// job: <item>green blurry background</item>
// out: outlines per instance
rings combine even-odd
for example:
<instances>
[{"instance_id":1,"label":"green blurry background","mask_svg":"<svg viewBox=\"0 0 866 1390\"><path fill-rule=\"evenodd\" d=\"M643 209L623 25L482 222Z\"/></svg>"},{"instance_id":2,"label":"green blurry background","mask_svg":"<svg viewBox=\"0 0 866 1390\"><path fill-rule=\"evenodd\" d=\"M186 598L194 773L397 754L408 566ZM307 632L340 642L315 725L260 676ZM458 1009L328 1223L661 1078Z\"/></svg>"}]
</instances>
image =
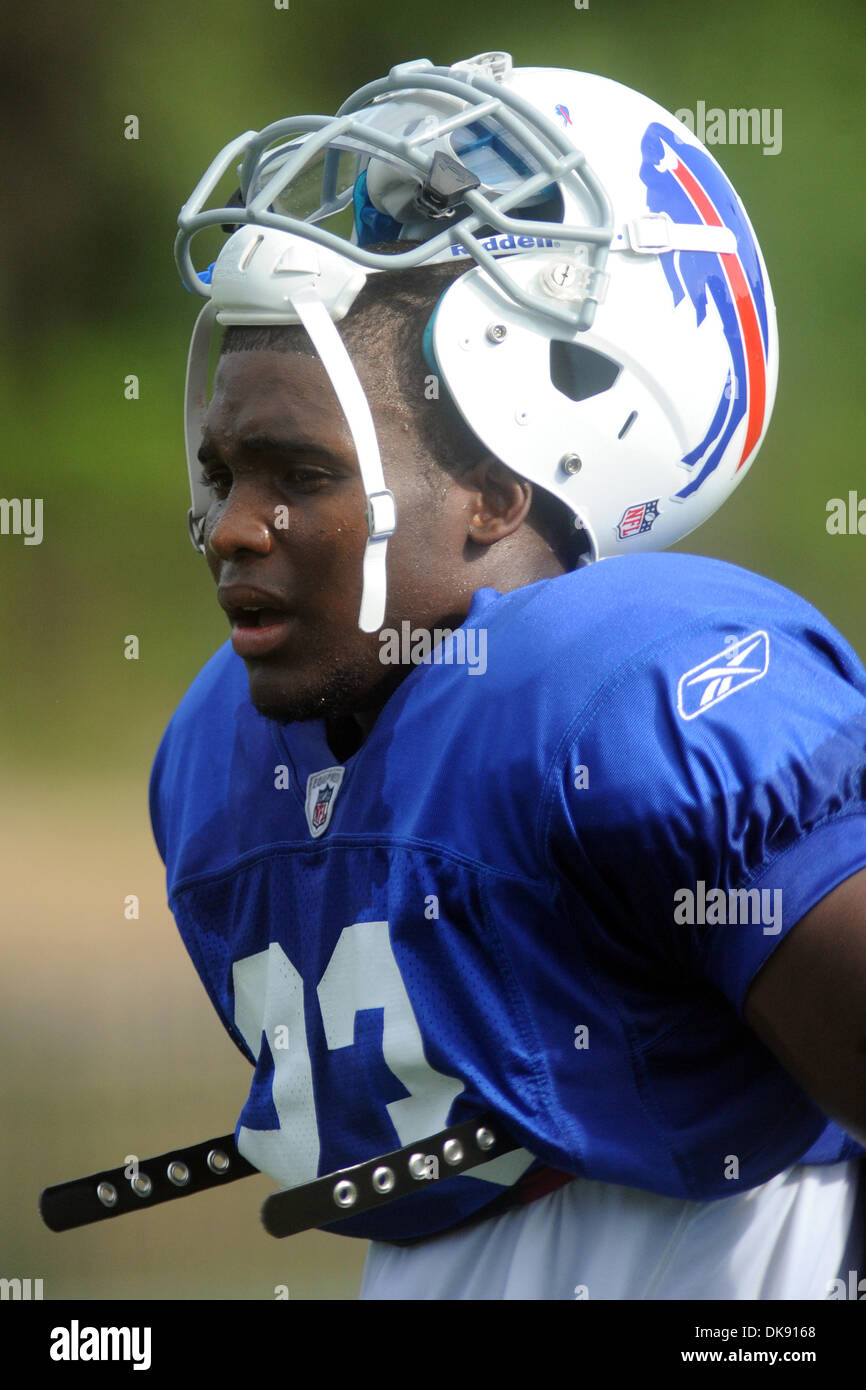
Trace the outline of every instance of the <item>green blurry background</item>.
<instances>
[{"instance_id":1,"label":"green blurry background","mask_svg":"<svg viewBox=\"0 0 866 1390\"><path fill-rule=\"evenodd\" d=\"M775 418L758 462L724 511L681 547L743 563L803 593L866 655L865 537L826 534L826 501L854 489L864 495L862 94L866 13L856 0L740 0L710 7L670 0L593 0L581 11L569 0L418 4L294 0L282 11L267 0L204 0L52 4L5 13L0 93L6 124L2 373L2 497L43 497L45 536L39 547L2 535L2 879L4 964L0 997L0 1277L43 1277L46 1298L273 1298L275 1284L287 1285L292 1299L355 1297L363 1259L363 1243L315 1233L278 1244L261 1233L257 1207L272 1186L265 1178L93 1229L53 1237L41 1228L34 1203L41 1186L231 1129L243 1100L250 1069L223 1033L173 929L146 814L148 766L165 723L192 677L227 633L204 566L186 541L187 489L181 431L182 368L196 303L180 287L171 256L176 211L218 148L239 132L297 111L332 111L349 91L411 57L448 62L491 47L511 50L516 62L596 70L646 92L671 110L689 106L783 108L783 151L773 158L756 146L714 148L748 207L770 270L780 319L781 371ZM140 660L123 659L125 635L139 636ZM140 377L140 400L124 400L126 374ZM126 115L139 116L139 141L123 139ZM125 920L126 895L140 896L140 919Z\"/></svg>"}]
</instances>

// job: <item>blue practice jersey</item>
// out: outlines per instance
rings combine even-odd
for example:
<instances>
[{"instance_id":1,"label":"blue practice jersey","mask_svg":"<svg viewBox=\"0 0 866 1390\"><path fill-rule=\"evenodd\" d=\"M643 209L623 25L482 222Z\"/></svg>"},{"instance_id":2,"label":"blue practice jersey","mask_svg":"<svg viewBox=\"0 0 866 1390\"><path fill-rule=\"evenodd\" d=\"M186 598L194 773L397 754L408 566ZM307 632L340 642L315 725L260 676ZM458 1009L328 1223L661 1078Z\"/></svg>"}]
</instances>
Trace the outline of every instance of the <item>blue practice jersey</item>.
<instances>
[{"instance_id":1,"label":"blue practice jersey","mask_svg":"<svg viewBox=\"0 0 866 1390\"><path fill-rule=\"evenodd\" d=\"M544 1165L573 1175L704 1201L756 1186L796 1162L834 1162L863 1151L818 1109L743 1022L743 1000L757 971L801 917L837 884L866 865L866 672L850 647L813 607L774 583L722 562L686 555L652 554L613 559L505 594L480 589L465 625L401 683L357 753L338 765L319 722L280 724L260 716L250 703L245 665L228 643L208 662L182 701L161 743L152 775L151 810L156 841L166 865L169 903L190 955L230 1035L255 1067L237 1130L239 1150L286 1188L377 1156L492 1109L523 1148L465 1174L420 1180L417 1194L339 1223L338 1232L380 1240L416 1238L453 1226Z\"/></svg>"}]
</instances>

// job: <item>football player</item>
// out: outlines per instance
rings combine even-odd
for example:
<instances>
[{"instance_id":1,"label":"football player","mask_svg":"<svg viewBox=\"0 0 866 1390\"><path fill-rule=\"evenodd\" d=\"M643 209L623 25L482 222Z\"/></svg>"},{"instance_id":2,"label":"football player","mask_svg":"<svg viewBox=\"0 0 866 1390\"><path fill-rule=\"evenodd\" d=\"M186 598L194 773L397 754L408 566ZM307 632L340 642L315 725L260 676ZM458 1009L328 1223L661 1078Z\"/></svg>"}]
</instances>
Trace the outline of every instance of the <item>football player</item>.
<instances>
[{"instance_id":1,"label":"football player","mask_svg":"<svg viewBox=\"0 0 866 1390\"><path fill-rule=\"evenodd\" d=\"M487 53L448 68L411 62L353 94L334 117L297 116L240 137L218 156L181 212L177 257L187 286L207 300L192 339L187 396L192 541L206 558L232 634L195 680L165 732L152 772L151 813L177 926L226 1029L255 1069L236 1132L240 1153L303 1201L321 1177L373 1160L371 1182L335 1182L327 1229L372 1240L361 1295L368 1298L823 1299L862 1255L857 1175L866 1135L866 671L844 639L804 600L761 577L713 559L657 553L701 524L744 478L768 427L777 380L777 326L766 266L745 210L715 159L668 111L612 80L566 70L515 69L507 53ZM196 272L189 242L217 223L231 233L210 271ZM207 358L215 322L226 328L211 389ZM225 175L239 166L239 194L211 205Z\"/></svg>"}]
</instances>

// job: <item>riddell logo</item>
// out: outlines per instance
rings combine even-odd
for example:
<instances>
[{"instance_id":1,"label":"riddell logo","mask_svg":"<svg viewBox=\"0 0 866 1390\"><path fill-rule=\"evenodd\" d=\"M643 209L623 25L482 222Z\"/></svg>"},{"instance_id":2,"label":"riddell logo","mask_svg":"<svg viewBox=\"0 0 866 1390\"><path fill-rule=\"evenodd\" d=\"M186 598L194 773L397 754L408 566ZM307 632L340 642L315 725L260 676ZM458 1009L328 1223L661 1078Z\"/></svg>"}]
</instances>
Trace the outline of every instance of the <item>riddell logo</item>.
<instances>
[{"instance_id":1,"label":"riddell logo","mask_svg":"<svg viewBox=\"0 0 866 1390\"><path fill-rule=\"evenodd\" d=\"M489 237L480 243L483 249L495 255L539 248L556 248L560 246L560 242L549 237L537 236L514 236L510 234L500 234ZM454 243L451 247L451 256L456 257L464 257L469 254L462 243Z\"/></svg>"}]
</instances>

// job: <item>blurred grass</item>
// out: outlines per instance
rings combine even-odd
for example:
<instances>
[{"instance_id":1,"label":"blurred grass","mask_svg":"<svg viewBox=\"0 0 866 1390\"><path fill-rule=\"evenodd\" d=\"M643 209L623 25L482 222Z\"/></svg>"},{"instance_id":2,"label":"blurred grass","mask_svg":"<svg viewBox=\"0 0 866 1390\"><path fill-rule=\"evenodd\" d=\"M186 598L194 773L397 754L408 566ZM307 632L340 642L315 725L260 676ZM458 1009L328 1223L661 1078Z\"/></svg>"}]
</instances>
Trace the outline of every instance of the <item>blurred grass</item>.
<instances>
[{"instance_id":1,"label":"blurred grass","mask_svg":"<svg viewBox=\"0 0 866 1390\"><path fill-rule=\"evenodd\" d=\"M367 1243L315 1232L277 1243L265 1234L259 1219L260 1202L276 1186L266 1177L247 1178L221 1192L204 1193L170 1206L57 1235L41 1224L36 1204L42 1187L126 1162L128 1153L143 1158L232 1130L248 1089L251 1068L225 1034L200 984L165 905L161 862L150 839L145 800L140 782L41 779L10 785L0 815L0 872L4 889L4 967L0 994L3 1028L0 1147L0 1274L43 1279L45 1299L273 1299L276 1285L287 1285L291 1300L355 1298ZM134 892L141 901L138 921L124 918L124 899Z\"/></svg>"}]
</instances>

